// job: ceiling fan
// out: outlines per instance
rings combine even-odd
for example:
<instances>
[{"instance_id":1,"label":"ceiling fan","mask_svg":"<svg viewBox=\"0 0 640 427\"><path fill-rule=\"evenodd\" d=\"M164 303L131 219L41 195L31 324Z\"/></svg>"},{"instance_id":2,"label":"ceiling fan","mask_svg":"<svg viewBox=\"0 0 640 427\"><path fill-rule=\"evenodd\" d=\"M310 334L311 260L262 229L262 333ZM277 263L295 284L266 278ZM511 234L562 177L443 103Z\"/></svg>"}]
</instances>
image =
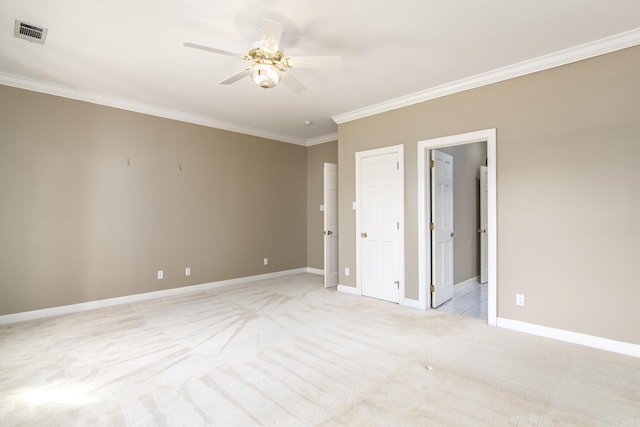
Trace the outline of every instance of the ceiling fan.
<instances>
[{"instance_id":1,"label":"ceiling fan","mask_svg":"<svg viewBox=\"0 0 640 427\"><path fill-rule=\"evenodd\" d=\"M183 43L184 46L233 57L250 62L243 70L223 80L220 84L232 84L249 75L258 86L267 89L276 86L280 81L294 93L301 93L307 89L287 70L296 68L341 69L344 61L341 57L313 57L309 56L295 57L285 57L279 46L282 36L283 28L280 23L267 19L262 19L260 29L260 40L254 44L247 54L242 54L188 42Z\"/></svg>"}]
</instances>

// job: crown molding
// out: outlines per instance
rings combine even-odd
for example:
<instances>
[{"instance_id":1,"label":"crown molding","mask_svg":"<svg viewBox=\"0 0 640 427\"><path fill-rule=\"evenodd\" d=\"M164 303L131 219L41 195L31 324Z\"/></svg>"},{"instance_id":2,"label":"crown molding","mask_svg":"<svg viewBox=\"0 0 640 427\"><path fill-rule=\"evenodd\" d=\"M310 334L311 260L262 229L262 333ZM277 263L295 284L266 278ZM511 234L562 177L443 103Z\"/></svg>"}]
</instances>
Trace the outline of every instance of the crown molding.
<instances>
[{"instance_id":1,"label":"crown molding","mask_svg":"<svg viewBox=\"0 0 640 427\"><path fill-rule=\"evenodd\" d=\"M337 141L338 139L338 134L336 133L326 135L322 136L313 138L306 140L306 145L307 147L320 144Z\"/></svg>"},{"instance_id":2,"label":"crown molding","mask_svg":"<svg viewBox=\"0 0 640 427\"><path fill-rule=\"evenodd\" d=\"M626 32L536 58L500 68L456 81L349 112L332 116L333 121L340 124L427 101L475 88L587 59L640 44L640 27ZM124 99L26 78L6 73L0 73L0 84L37 92L155 116L248 135L307 147L337 140L337 133L307 139L219 120Z\"/></svg>"},{"instance_id":3,"label":"crown molding","mask_svg":"<svg viewBox=\"0 0 640 427\"><path fill-rule=\"evenodd\" d=\"M270 131L250 127L235 123L218 120L179 111L167 109L156 106L91 92L45 82L29 79L19 76L6 73L0 73L0 84L18 88L91 103L150 115L204 126L258 137L283 142L304 146L308 145L308 140Z\"/></svg>"},{"instance_id":4,"label":"crown molding","mask_svg":"<svg viewBox=\"0 0 640 427\"><path fill-rule=\"evenodd\" d=\"M438 86L429 89L393 99L349 112L332 116L332 118L337 124L341 124L438 98L502 81L553 68L631 47L640 44L640 27L632 30L577 46L486 72Z\"/></svg>"}]
</instances>

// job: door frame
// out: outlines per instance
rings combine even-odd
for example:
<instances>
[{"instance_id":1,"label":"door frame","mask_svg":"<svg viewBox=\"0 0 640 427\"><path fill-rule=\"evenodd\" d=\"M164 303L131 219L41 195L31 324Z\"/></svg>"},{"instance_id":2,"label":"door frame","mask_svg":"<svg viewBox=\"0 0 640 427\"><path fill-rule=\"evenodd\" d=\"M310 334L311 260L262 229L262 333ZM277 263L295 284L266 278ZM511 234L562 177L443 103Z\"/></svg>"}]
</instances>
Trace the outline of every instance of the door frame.
<instances>
[{"instance_id":1,"label":"door frame","mask_svg":"<svg viewBox=\"0 0 640 427\"><path fill-rule=\"evenodd\" d=\"M361 199L362 177L361 163L364 158L388 154L396 154L398 162L398 186L399 198L397 207L398 211L399 223L398 241L399 284L398 300L399 305L404 305L405 293L405 261L404 222L405 218L404 207L404 144L397 145L356 152L355 157L356 190L354 207L356 211L356 231L355 235L356 241L356 283L355 294L362 295L362 278L361 247L362 239L360 238L361 230L361 214L360 203Z\"/></svg>"},{"instance_id":2,"label":"door frame","mask_svg":"<svg viewBox=\"0 0 640 427\"><path fill-rule=\"evenodd\" d=\"M488 324L495 326L497 321L497 200L496 177L496 148L497 144L496 129L492 128L478 131L418 141L418 266L419 292L418 307L424 310L429 310L431 305L431 294L428 288L428 282L431 275L431 239L427 224L431 222L429 205L430 201L431 185L427 165L430 151L437 148L481 142L487 142L488 194L488 256L489 260L488 283Z\"/></svg>"}]
</instances>

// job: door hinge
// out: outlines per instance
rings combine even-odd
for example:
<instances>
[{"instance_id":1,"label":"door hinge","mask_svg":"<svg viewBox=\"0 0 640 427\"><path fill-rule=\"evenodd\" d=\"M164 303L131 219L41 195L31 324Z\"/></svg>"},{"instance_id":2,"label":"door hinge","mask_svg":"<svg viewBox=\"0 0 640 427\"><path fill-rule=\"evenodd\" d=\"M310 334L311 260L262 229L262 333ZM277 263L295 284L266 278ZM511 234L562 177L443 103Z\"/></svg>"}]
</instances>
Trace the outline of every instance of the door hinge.
<instances>
[{"instance_id":1,"label":"door hinge","mask_svg":"<svg viewBox=\"0 0 640 427\"><path fill-rule=\"evenodd\" d=\"M399 227L399 220L397 223L397 230L401 229Z\"/></svg>"},{"instance_id":2,"label":"door hinge","mask_svg":"<svg viewBox=\"0 0 640 427\"><path fill-rule=\"evenodd\" d=\"M432 292L436 292L436 288L435 284L431 284L430 287L430 291Z\"/></svg>"},{"instance_id":3,"label":"door hinge","mask_svg":"<svg viewBox=\"0 0 640 427\"><path fill-rule=\"evenodd\" d=\"M435 160L430 160L429 164L430 168L434 168L435 166Z\"/></svg>"},{"instance_id":4,"label":"door hinge","mask_svg":"<svg viewBox=\"0 0 640 427\"><path fill-rule=\"evenodd\" d=\"M432 231L435 230L435 225L434 223L430 223L429 225L429 229Z\"/></svg>"},{"instance_id":5,"label":"door hinge","mask_svg":"<svg viewBox=\"0 0 640 427\"><path fill-rule=\"evenodd\" d=\"M398 290L399 288L399 281L395 281L394 283L396 286Z\"/></svg>"},{"instance_id":6,"label":"door hinge","mask_svg":"<svg viewBox=\"0 0 640 427\"><path fill-rule=\"evenodd\" d=\"M397 170L399 170L399 160L397 163Z\"/></svg>"}]
</instances>

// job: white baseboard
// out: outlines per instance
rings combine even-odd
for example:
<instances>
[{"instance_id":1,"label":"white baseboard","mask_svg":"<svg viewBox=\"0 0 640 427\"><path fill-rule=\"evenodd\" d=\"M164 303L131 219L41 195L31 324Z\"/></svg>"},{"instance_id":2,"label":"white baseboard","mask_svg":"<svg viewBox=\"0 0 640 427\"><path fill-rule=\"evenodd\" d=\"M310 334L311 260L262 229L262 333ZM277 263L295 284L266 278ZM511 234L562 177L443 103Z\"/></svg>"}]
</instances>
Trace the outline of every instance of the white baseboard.
<instances>
[{"instance_id":1,"label":"white baseboard","mask_svg":"<svg viewBox=\"0 0 640 427\"><path fill-rule=\"evenodd\" d=\"M563 341L631 356L640 358L640 345L600 337L559 329L508 319L497 317L497 326L504 328Z\"/></svg>"},{"instance_id":2,"label":"white baseboard","mask_svg":"<svg viewBox=\"0 0 640 427\"><path fill-rule=\"evenodd\" d=\"M169 297L222 287L297 274L308 273L308 268L300 268L289 270L263 274L196 285L182 287L112 298L81 303L36 310L5 315L0 316L0 325L3 325L32 320L103 308L160 298Z\"/></svg>"},{"instance_id":3,"label":"white baseboard","mask_svg":"<svg viewBox=\"0 0 640 427\"><path fill-rule=\"evenodd\" d=\"M454 284L454 290L459 291L473 285L479 284L479 276L475 276L464 281Z\"/></svg>"},{"instance_id":4,"label":"white baseboard","mask_svg":"<svg viewBox=\"0 0 640 427\"><path fill-rule=\"evenodd\" d=\"M307 273L313 274L320 275L324 276L325 273L323 269L319 269L307 267L306 270Z\"/></svg>"},{"instance_id":5,"label":"white baseboard","mask_svg":"<svg viewBox=\"0 0 640 427\"><path fill-rule=\"evenodd\" d=\"M355 287L338 284L337 287L337 291L353 295L361 296L361 292Z\"/></svg>"},{"instance_id":6,"label":"white baseboard","mask_svg":"<svg viewBox=\"0 0 640 427\"><path fill-rule=\"evenodd\" d=\"M420 305L420 301L412 299L406 298L403 299L402 298L399 305L411 308L422 310L424 310L424 308Z\"/></svg>"}]
</instances>

